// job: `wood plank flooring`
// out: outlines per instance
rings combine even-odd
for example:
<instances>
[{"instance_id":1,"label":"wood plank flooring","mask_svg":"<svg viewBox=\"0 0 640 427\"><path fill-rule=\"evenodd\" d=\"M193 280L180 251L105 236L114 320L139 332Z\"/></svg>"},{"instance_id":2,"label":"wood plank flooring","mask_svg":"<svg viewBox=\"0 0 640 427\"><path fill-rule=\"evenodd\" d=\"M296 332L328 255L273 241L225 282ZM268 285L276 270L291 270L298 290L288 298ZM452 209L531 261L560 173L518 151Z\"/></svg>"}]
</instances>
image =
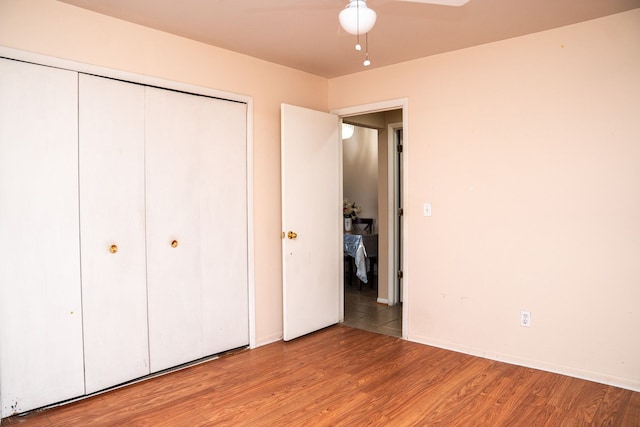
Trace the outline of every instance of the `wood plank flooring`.
<instances>
[{"instance_id":1,"label":"wood plank flooring","mask_svg":"<svg viewBox=\"0 0 640 427\"><path fill-rule=\"evenodd\" d=\"M640 426L640 393L559 375L470 356L409 342L393 337L338 325L287 343L280 342L231 355L60 407L2 420L2 425L44 426L401 426Z\"/></svg>"}]
</instances>

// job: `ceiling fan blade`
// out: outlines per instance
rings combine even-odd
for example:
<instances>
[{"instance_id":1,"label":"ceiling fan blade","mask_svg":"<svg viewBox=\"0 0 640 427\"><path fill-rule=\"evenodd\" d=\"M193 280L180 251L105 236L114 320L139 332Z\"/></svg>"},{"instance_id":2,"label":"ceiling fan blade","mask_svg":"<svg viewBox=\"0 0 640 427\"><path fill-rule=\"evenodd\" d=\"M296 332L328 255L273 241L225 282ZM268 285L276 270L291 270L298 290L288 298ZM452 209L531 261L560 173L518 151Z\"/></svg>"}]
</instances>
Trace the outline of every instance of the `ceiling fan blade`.
<instances>
[{"instance_id":1,"label":"ceiling fan blade","mask_svg":"<svg viewBox=\"0 0 640 427\"><path fill-rule=\"evenodd\" d=\"M467 3L470 0L395 0L398 1L410 2L421 3L438 5L455 6L461 6Z\"/></svg>"}]
</instances>

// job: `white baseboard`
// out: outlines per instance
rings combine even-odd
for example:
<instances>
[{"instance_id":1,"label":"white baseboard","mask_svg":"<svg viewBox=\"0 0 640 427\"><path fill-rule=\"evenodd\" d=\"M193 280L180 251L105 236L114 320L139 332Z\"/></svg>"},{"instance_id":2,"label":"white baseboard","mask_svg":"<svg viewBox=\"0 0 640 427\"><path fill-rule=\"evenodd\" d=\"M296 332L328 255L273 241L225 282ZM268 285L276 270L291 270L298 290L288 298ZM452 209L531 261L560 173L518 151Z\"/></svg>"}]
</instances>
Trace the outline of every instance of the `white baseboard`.
<instances>
[{"instance_id":1,"label":"white baseboard","mask_svg":"<svg viewBox=\"0 0 640 427\"><path fill-rule=\"evenodd\" d=\"M520 366L536 369L572 377L640 392L640 380L636 380L627 378L622 378L598 372L575 368L569 366L559 365L542 361L524 358L514 355L497 352L488 352L482 349L464 345L411 335L406 339L414 342L456 352Z\"/></svg>"},{"instance_id":2,"label":"white baseboard","mask_svg":"<svg viewBox=\"0 0 640 427\"><path fill-rule=\"evenodd\" d=\"M263 338L258 341L255 346L250 348L255 348L270 344L276 342L280 341L284 338L283 337L282 333L277 333Z\"/></svg>"}]
</instances>

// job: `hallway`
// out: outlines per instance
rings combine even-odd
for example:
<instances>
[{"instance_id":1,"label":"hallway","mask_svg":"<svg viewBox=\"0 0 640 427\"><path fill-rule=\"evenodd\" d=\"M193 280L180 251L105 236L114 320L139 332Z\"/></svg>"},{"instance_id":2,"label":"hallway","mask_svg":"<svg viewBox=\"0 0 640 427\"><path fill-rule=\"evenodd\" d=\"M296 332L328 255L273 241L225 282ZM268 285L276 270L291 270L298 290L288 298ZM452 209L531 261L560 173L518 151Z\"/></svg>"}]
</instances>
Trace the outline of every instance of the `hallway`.
<instances>
[{"instance_id":1,"label":"hallway","mask_svg":"<svg viewBox=\"0 0 640 427\"><path fill-rule=\"evenodd\" d=\"M379 333L396 337L402 337L402 304L398 304L391 306L377 302L377 289L373 288L366 284L364 284L361 291L358 290L358 286L355 282L352 286L345 284L345 319L343 325L351 327Z\"/></svg>"}]
</instances>

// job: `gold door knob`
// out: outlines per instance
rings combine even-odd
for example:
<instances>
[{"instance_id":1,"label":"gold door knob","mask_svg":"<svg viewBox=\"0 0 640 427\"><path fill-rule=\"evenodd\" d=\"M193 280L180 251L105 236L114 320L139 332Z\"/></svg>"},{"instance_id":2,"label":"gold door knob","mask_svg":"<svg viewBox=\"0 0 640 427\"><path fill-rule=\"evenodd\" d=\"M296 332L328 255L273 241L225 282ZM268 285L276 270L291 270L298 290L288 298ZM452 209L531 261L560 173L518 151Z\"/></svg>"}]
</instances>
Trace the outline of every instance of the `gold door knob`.
<instances>
[{"instance_id":1,"label":"gold door knob","mask_svg":"<svg viewBox=\"0 0 640 427\"><path fill-rule=\"evenodd\" d=\"M173 240L171 243L171 247L174 248L176 248L178 246L178 242L177 240Z\"/></svg>"},{"instance_id":2,"label":"gold door knob","mask_svg":"<svg viewBox=\"0 0 640 427\"><path fill-rule=\"evenodd\" d=\"M289 231L287 235L288 238L291 239L296 239L297 237L297 233L290 231Z\"/></svg>"},{"instance_id":3,"label":"gold door knob","mask_svg":"<svg viewBox=\"0 0 640 427\"><path fill-rule=\"evenodd\" d=\"M118 250L118 246L114 244L110 246L109 251L113 254L115 254Z\"/></svg>"}]
</instances>

